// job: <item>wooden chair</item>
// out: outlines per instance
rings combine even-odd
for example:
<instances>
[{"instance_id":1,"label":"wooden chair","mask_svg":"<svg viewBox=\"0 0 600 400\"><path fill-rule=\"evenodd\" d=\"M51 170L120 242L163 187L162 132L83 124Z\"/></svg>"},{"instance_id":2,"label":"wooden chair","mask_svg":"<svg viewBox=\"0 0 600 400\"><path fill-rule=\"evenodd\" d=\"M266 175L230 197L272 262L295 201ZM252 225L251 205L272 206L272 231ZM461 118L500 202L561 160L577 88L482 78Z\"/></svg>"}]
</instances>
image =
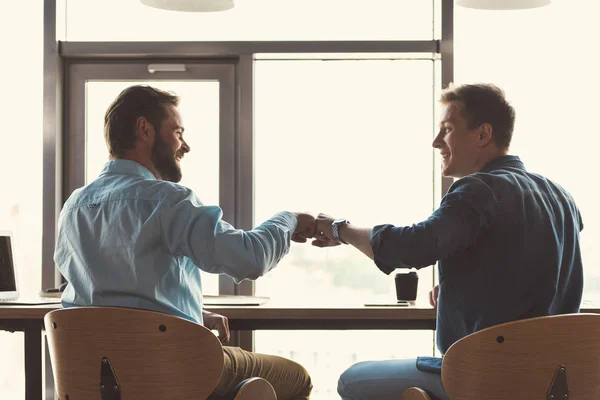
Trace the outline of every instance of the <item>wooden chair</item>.
<instances>
[{"instance_id":1,"label":"wooden chair","mask_svg":"<svg viewBox=\"0 0 600 400\"><path fill-rule=\"evenodd\" d=\"M205 327L171 315L137 309L108 307L83 307L56 310L47 314L44 319L56 389L60 400L86 400L91 399L114 400L187 399L199 400L205 399L214 391L223 371L224 357L222 347L217 337ZM265 379L252 378L239 385L235 400L277 400L273 388Z\"/></svg>"},{"instance_id":2,"label":"wooden chair","mask_svg":"<svg viewBox=\"0 0 600 400\"><path fill-rule=\"evenodd\" d=\"M476 332L454 343L445 354L442 364L442 382L450 400L505 400L509 399L522 400L596 400L600 398L600 314L569 314L565 315L535 318L506 323ZM428 394L414 392L419 388L410 388L402 395L405 400L429 400Z\"/></svg>"}]
</instances>

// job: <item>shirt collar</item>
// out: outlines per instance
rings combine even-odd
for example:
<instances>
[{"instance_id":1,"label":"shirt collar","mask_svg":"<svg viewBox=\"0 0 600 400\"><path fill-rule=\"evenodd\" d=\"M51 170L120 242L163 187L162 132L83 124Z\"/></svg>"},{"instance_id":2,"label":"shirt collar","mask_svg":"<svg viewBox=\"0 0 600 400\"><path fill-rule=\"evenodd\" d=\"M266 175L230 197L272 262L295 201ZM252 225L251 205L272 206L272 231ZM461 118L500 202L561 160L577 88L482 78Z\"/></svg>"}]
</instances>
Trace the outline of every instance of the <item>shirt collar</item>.
<instances>
[{"instance_id":1,"label":"shirt collar","mask_svg":"<svg viewBox=\"0 0 600 400\"><path fill-rule=\"evenodd\" d=\"M134 175L141 176L147 179L156 180L156 178L152 172L140 164L134 161L121 159L116 160L112 160L107 162L104 167L100 174L100 176L107 174L119 174Z\"/></svg>"},{"instance_id":2,"label":"shirt collar","mask_svg":"<svg viewBox=\"0 0 600 400\"><path fill-rule=\"evenodd\" d=\"M480 172L489 172L493 170L507 168L511 167L520 169L525 170L525 166L518 156L508 155L504 155L496 158L490 161L482 168Z\"/></svg>"}]
</instances>

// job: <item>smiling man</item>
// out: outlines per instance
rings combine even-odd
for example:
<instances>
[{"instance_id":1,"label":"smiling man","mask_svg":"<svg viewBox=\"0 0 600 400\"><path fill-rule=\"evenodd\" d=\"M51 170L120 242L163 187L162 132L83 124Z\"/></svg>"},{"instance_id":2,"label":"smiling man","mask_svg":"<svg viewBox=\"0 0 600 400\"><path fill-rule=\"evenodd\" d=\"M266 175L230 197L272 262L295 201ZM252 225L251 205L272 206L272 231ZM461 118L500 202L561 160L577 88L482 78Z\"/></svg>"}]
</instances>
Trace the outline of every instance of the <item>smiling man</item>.
<instances>
[{"instance_id":1,"label":"smiling man","mask_svg":"<svg viewBox=\"0 0 600 400\"><path fill-rule=\"evenodd\" d=\"M302 242L314 235L315 219L310 214L281 212L250 231L239 230L222 220L222 210L217 206L204 205L192 190L178 184L182 177L179 161L191 150L185 140L182 118L178 110L179 99L176 95L147 86L133 86L124 90L109 107L105 116L105 137L110 157L99 177L88 185L74 191L64 205L59 218L55 262L68 284L62 296L63 306L118 306L146 309L175 315L217 330L221 339L226 342L230 336L226 317L203 310L201 272L230 275L237 282L247 279L256 279L274 268L290 248L290 239ZM247 352L235 347L224 346L224 371L212 399L228 398L234 388L244 379L257 376L268 380L276 390L278 399L308 400L312 387L310 377L302 366L284 358Z\"/></svg>"},{"instance_id":2,"label":"smiling man","mask_svg":"<svg viewBox=\"0 0 600 400\"><path fill-rule=\"evenodd\" d=\"M348 243L372 259L381 272L389 274L397 268L422 268L438 263L439 284L430 295L431 304L437 307L437 346L443 355L454 342L465 336L487 327L514 320L541 316L579 312L583 288L583 276L579 234L583 227L581 216L575 202L567 191L543 176L528 172L519 158L508 154L514 126L515 112L499 88L489 84L450 86L441 96L443 110L438 134L433 142L442 159L442 172L444 176L457 178L441 201L440 207L425 221L407 226L380 225L370 228L356 227L344 219L336 219L320 214L317 220L317 235L313 245L324 247ZM440 377L441 359L421 359L365 362L356 364L343 373L339 380L338 391L343 399L399 399L403 391L411 386L422 386L433 398L447 399Z\"/></svg>"}]
</instances>

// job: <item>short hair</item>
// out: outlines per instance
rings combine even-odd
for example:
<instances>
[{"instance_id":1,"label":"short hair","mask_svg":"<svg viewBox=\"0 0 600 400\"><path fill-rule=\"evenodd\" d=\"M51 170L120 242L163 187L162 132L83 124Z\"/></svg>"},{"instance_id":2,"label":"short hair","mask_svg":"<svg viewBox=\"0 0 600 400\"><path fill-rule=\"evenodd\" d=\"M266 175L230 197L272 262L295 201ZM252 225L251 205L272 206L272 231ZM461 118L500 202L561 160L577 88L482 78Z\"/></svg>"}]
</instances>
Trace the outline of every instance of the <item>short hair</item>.
<instances>
[{"instance_id":1,"label":"short hair","mask_svg":"<svg viewBox=\"0 0 600 400\"><path fill-rule=\"evenodd\" d=\"M178 106L180 98L173 93L164 91L145 85L136 85L124 89L107 109L104 120L104 136L111 158L119 158L124 157L126 151L134 148L137 139L136 134L136 122L139 117L145 117L158 132L163 121L167 116L166 107L170 105Z\"/></svg>"},{"instance_id":2,"label":"short hair","mask_svg":"<svg viewBox=\"0 0 600 400\"><path fill-rule=\"evenodd\" d=\"M473 129L485 123L489 123L492 127L492 135L498 147L507 149L510 145L514 128L515 118L515 110L506 99L503 90L492 84L481 84L471 84L457 85L451 84L442 92L440 100L441 104L451 104L457 107L463 114L467 122L469 129Z\"/></svg>"}]
</instances>

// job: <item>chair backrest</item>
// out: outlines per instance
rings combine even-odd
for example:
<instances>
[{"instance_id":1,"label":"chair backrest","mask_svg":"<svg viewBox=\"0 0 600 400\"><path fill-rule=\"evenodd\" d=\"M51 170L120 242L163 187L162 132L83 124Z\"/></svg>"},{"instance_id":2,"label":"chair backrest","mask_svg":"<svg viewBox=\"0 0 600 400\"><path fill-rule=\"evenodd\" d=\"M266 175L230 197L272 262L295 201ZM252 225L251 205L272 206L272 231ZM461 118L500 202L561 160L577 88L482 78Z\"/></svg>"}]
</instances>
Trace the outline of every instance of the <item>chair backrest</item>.
<instances>
[{"instance_id":1,"label":"chair backrest","mask_svg":"<svg viewBox=\"0 0 600 400\"><path fill-rule=\"evenodd\" d=\"M56 389L60 400L100 399L101 370L104 374L103 383L109 383L110 388L119 393L122 400L153 399L186 399L201 400L206 398L216 387L223 370L224 356L220 342L212 332L202 326L178 317L156 312L127 308L103 307L82 307L56 310L47 314L44 319ZM107 374L113 369L119 388L115 390ZM104 357L109 361L103 364Z\"/></svg>"},{"instance_id":2,"label":"chair backrest","mask_svg":"<svg viewBox=\"0 0 600 400\"><path fill-rule=\"evenodd\" d=\"M546 399L556 374L557 376L553 399L564 400L560 385L564 380L565 372L569 400L600 400L600 314L571 314L566 315L535 318L507 323L485 329L470 335L454 343L444 356L442 367L442 381L445 389L451 399L467 400ZM562 364L565 370L557 371Z\"/></svg>"}]
</instances>

